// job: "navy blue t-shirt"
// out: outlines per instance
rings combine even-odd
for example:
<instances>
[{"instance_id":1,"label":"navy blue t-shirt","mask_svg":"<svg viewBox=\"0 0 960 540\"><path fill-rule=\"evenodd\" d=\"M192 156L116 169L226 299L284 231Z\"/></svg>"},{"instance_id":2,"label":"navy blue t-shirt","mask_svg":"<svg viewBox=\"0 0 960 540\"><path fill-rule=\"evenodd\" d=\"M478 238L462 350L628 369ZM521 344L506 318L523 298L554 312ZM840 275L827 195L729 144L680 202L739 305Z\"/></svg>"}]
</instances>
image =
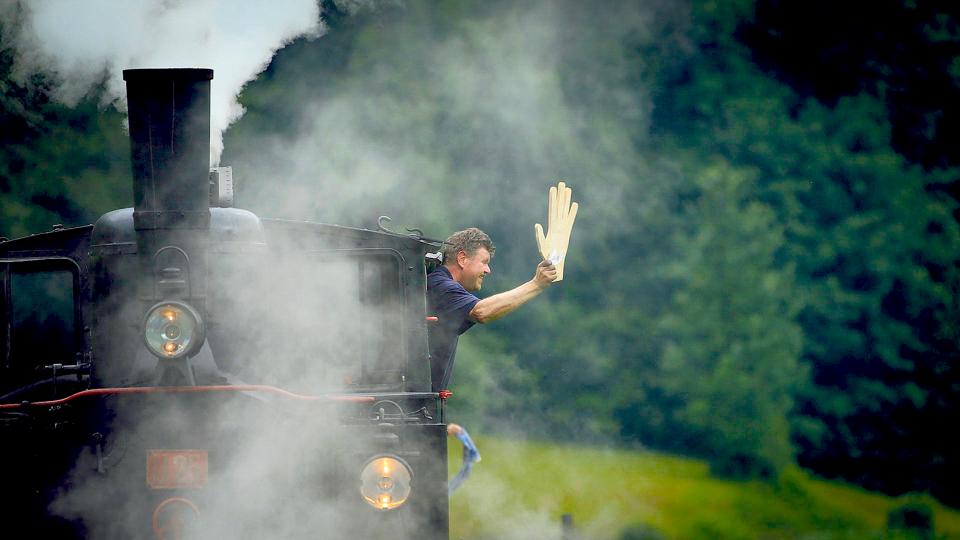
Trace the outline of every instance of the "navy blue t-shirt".
<instances>
[{"instance_id":1,"label":"navy blue t-shirt","mask_svg":"<svg viewBox=\"0 0 960 540\"><path fill-rule=\"evenodd\" d=\"M475 323L469 319L469 313L480 299L465 289L453 279L449 269L440 265L427 276L427 301L428 315L439 317L438 321L429 325L428 335L431 359L432 388L435 392L448 387L453 367L455 353L459 335L470 329Z\"/></svg>"}]
</instances>

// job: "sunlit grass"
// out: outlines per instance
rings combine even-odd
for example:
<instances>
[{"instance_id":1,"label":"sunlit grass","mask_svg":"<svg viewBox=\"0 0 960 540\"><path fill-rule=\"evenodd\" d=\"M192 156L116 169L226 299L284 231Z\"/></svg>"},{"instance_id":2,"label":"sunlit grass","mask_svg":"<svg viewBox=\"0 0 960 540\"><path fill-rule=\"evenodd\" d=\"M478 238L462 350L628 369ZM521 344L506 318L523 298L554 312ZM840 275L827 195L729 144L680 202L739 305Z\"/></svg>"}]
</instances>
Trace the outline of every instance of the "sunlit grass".
<instances>
[{"instance_id":1,"label":"sunlit grass","mask_svg":"<svg viewBox=\"0 0 960 540\"><path fill-rule=\"evenodd\" d=\"M618 539L629 524L643 523L671 539L758 539L851 540L884 538L887 512L901 501L841 484L819 480L798 469L789 470L778 483L728 481L712 477L705 462L644 451L626 451L481 437L474 437L484 459L473 468L473 474L451 499L451 540L527 538L548 540L561 538L561 515L570 513L580 539ZM938 538L960 538L960 514L931 501ZM450 441L451 475L460 467L460 443Z\"/></svg>"}]
</instances>

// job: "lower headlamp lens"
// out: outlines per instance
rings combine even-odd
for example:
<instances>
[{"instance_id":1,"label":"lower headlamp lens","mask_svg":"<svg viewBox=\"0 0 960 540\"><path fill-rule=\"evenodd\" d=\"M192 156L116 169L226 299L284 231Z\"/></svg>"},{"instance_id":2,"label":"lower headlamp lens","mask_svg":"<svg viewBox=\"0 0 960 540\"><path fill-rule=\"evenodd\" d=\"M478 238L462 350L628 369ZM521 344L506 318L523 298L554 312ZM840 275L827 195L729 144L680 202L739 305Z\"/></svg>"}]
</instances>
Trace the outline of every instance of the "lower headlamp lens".
<instances>
[{"instance_id":1,"label":"lower headlamp lens","mask_svg":"<svg viewBox=\"0 0 960 540\"><path fill-rule=\"evenodd\" d=\"M412 472L408 466L398 458L387 456L375 458L366 464L361 473L361 493L365 501L373 507L382 510L389 510L397 508L405 503L411 491Z\"/></svg>"}]
</instances>

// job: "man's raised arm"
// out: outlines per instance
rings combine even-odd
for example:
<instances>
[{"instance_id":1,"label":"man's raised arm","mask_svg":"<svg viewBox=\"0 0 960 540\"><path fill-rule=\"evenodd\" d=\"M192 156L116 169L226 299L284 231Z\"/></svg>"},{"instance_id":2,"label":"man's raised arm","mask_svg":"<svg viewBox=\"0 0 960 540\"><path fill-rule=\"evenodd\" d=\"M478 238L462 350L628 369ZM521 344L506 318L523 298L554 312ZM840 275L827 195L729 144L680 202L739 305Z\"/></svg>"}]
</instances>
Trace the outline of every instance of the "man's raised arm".
<instances>
[{"instance_id":1,"label":"man's raised arm","mask_svg":"<svg viewBox=\"0 0 960 540\"><path fill-rule=\"evenodd\" d=\"M510 290L493 295L479 301L469 313L469 319L482 324L496 320L510 313L537 296L553 283L557 276L558 271L554 264L546 259L537 266L535 276L530 280Z\"/></svg>"}]
</instances>

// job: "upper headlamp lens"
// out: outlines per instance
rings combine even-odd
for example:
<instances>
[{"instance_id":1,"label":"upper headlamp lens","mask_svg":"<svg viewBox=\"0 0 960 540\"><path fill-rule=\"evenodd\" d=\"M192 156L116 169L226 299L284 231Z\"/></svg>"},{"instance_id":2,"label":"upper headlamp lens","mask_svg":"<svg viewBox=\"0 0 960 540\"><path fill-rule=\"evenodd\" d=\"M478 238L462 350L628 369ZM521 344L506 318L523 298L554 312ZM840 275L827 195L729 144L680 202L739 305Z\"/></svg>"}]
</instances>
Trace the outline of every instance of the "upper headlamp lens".
<instances>
[{"instance_id":1,"label":"upper headlamp lens","mask_svg":"<svg viewBox=\"0 0 960 540\"><path fill-rule=\"evenodd\" d=\"M178 302L165 302L155 306L148 311L144 324L144 336L147 346L153 354L161 358L179 358L194 351L203 342L203 326L199 315L193 308L186 304Z\"/></svg>"}]
</instances>

